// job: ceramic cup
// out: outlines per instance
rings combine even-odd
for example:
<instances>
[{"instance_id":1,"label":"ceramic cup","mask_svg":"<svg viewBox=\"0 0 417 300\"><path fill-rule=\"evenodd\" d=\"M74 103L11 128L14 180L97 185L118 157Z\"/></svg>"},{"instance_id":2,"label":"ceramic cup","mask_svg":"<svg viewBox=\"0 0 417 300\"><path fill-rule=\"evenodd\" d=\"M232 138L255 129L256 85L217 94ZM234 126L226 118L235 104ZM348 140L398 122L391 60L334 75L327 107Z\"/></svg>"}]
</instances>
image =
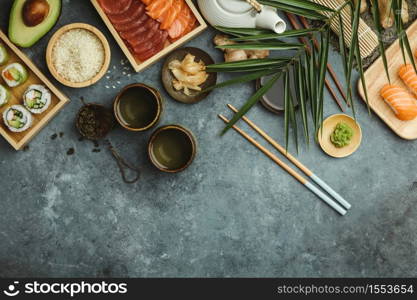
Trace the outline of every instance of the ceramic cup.
<instances>
[{"instance_id":1,"label":"ceramic cup","mask_svg":"<svg viewBox=\"0 0 417 300\"><path fill-rule=\"evenodd\" d=\"M193 134L187 129L179 125L169 125L158 128L152 135L148 144L148 154L150 160L155 167L161 171L171 173L176 173L184 170L191 165L195 157L197 150L197 145Z\"/></svg>"},{"instance_id":2,"label":"ceramic cup","mask_svg":"<svg viewBox=\"0 0 417 300\"><path fill-rule=\"evenodd\" d=\"M160 120L163 109L163 99L159 92L154 88L142 83L136 83L127 86L122 89L114 101L113 110L114 108L114 114L119 124L127 130L139 132L148 130L157 124Z\"/></svg>"}]
</instances>

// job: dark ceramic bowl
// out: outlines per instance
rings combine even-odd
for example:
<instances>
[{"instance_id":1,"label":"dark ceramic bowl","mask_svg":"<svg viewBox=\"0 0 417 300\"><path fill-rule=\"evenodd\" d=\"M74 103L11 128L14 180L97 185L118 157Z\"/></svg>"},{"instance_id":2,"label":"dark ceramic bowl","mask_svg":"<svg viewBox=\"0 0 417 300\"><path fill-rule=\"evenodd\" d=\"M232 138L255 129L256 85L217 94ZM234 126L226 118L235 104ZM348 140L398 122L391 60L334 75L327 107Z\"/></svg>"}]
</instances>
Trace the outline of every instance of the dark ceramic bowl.
<instances>
[{"instance_id":1,"label":"dark ceramic bowl","mask_svg":"<svg viewBox=\"0 0 417 300\"><path fill-rule=\"evenodd\" d=\"M148 146L148 155L150 160L155 167L161 171L169 173L177 173L182 171L189 167L193 161L196 155L197 149L197 144L195 139L191 131L179 125L169 125L158 128L152 135L149 141ZM175 168L170 168L164 165L157 159L156 155L156 151L165 152L164 154L169 151L163 151L166 149L158 149L156 145L158 140L163 132L169 131L170 130L174 130L179 132L185 136L189 144L190 150L187 158L184 164ZM168 148L169 146L167 145L164 147ZM175 159L175 156L170 158Z\"/></svg>"},{"instance_id":2,"label":"dark ceramic bowl","mask_svg":"<svg viewBox=\"0 0 417 300\"><path fill-rule=\"evenodd\" d=\"M119 124L124 128L130 131L140 132L145 131L151 128L157 124L160 120L163 110L163 100L161 95L159 91L152 87L142 83L134 83L123 88L116 97L113 104L114 114ZM139 128L135 128L128 126L121 116L119 111L119 107L120 101L126 91L132 89L136 88L142 88L148 91L153 94L155 100L157 105L157 111L154 118L150 123L143 127Z\"/></svg>"},{"instance_id":3,"label":"dark ceramic bowl","mask_svg":"<svg viewBox=\"0 0 417 300\"><path fill-rule=\"evenodd\" d=\"M208 96L211 92L201 93L198 91L190 90L191 95L186 95L182 90L178 91L173 87L172 82L175 78L168 66L171 61L176 60L182 61L187 54L191 54L195 56L195 62L203 61L206 66L210 65L215 63L208 53L200 49L191 47L186 48L178 49L170 54L167 58L163 66L162 71L162 81L165 88L168 94L173 98L178 101L183 103L190 104L196 103L202 100ZM207 88L216 84L217 80L217 72L210 72L207 80L200 86L203 90Z\"/></svg>"}]
</instances>

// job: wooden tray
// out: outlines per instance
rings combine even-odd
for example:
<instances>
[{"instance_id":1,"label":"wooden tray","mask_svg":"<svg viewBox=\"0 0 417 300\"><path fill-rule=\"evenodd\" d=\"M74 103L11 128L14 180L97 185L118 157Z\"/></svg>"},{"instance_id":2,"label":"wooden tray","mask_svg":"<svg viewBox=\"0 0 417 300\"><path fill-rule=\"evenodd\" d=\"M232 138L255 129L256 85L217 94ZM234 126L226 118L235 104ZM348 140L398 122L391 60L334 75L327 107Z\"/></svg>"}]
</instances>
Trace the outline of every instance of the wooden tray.
<instances>
[{"instance_id":1,"label":"wooden tray","mask_svg":"<svg viewBox=\"0 0 417 300\"><path fill-rule=\"evenodd\" d=\"M381 88L388 82L381 56L365 73L367 87L370 107L393 131L403 139L412 140L417 139L417 118L411 121L402 121L397 118L391 109L384 101L380 94ZM397 41L387 49L386 52L391 81L393 84L397 84L401 86L406 87L402 80L397 76L397 71L404 62L399 43L399 41ZM417 48L417 21L406 30L409 38L411 47L414 54ZM360 80L359 82L358 89L362 98L365 99L364 93Z\"/></svg>"},{"instance_id":2,"label":"wooden tray","mask_svg":"<svg viewBox=\"0 0 417 300\"><path fill-rule=\"evenodd\" d=\"M9 103L0 108L0 133L16 150L20 150L33 138L37 135L40 131L63 107L69 100L69 99L58 90L42 73L30 60L27 56L20 51L17 47L12 44L4 33L0 30L0 43L5 46L10 56L10 58L6 66L11 63L18 62L25 66L28 72L28 80L23 84L14 88L9 88L11 95ZM11 132L4 124L2 115L5 110L12 105L17 104L23 104L23 95L28 86L33 84L41 84L47 87L51 92L51 104L48 109L44 113L36 115L32 113L33 119L33 123L30 129L20 133ZM5 66L1 66L0 69L1 72ZM5 86L8 86L3 82L1 83Z\"/></svg>"},{"instance_id":3,"label":"wooden tray","mask_svg":"<svg viewBox=\"0 0 417 300\"><path fill-rule=\"evenodd\" d=\"M139 61L135 58L127 47L125 43L118 33L105 13L98 2L98 0L91 0L93 5L110 31L120 47L128 59L135 71L139 72L145 69L150 66L169 53L173 50L179 47L191 39L194 38L207 28L207 25L195 6L191 0L185 0L185 1L197 19L198 25L195 29L175 42L171 44L167 44L165 48L157 54L150 58L144 62Z\"/></svg>"}]
</instances>

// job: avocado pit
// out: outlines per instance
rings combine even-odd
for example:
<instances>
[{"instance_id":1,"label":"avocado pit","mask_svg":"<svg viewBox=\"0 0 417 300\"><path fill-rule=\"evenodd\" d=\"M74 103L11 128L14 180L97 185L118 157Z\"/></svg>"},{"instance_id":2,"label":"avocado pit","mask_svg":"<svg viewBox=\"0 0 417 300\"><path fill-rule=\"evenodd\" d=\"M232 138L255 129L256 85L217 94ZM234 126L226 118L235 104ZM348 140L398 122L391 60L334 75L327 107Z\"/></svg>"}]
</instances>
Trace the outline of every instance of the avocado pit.
<instances>
[{"instance_id":1,"label":"avocado pit","mask_svg":"<svg viewBox=\"0 0 417 300\"><path fill-rule=\"evenodd\" d=\"M23 20L26 26L31 27L37 26L38 25L42 23L47 17L49 13L50 7L48 1L44 0L27 0L23 6L22 15Z\"/></svg>"}]
</instances>

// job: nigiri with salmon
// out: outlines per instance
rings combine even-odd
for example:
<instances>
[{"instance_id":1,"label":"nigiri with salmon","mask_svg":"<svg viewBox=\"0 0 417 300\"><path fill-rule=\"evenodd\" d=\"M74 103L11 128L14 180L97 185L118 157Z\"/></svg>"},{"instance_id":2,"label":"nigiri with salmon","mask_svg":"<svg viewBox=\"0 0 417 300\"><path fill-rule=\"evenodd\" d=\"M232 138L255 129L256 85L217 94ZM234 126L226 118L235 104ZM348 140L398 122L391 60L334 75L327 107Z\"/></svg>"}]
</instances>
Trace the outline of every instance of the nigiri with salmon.
<instances>
[{"instance_id":1,"label":"nigiri with salmon","mask_svg":"<svg viewBox=\"0 0 417 300\"><path fill-rule=\"evenodd\" d=\"M409 89L416 95L417 95L417 75L414 68L411 64L407 64L402 66L399 68L398 73L399 76Z\"/></svg>"},{"instance_id":2,"label":"nigiri with salmon","mask_svg":"<svg viewBox=\"0 0 417 300\"><path fill-rule=\"evenodd\" d=\"M414 120L417 116L417 101L415 97L409 92L405 89L400 86L393 84L387 84L381 89L380 94L393 111L398 119L405 121Z\"/></svg>"}]
</instances>

